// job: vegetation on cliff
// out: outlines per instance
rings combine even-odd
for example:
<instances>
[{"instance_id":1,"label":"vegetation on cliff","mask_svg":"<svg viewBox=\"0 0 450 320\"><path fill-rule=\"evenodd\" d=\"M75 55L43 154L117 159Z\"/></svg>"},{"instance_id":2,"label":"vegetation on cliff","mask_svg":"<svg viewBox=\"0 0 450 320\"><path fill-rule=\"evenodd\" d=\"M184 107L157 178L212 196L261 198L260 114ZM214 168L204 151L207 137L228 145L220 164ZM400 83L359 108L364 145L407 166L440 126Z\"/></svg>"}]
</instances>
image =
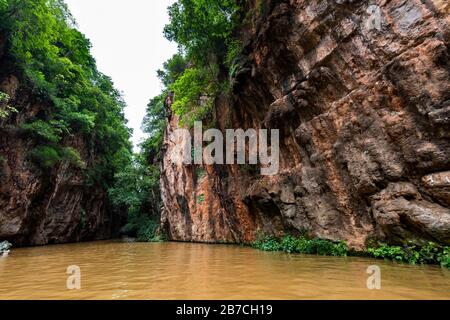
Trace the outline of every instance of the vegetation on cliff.
<instances>
[{"instance_id":1,"label":"vegetation on cliff","mask_svg":"<svg viewBox=\"0 0 450 320\"><path fill-rule=\"evenodd\" d=\"M182 55L176 55L165 63L163 69L158 71L158 76L164 86L163 93L151 99L147 107L146 115L142 124L143 131L147 134L147 138L140 144L140 153L133 156L133 161L116 174L116 182L110 193L116 206L126 208L128 212L128 222L122 230L124 234L135 237L142 241L159 241L165 237L158 229L161 209L160 172L161 151L164 133L167 122L167 113L166 100L169 95L169 86L185 71L187 63Z\"/></svg>"},{"instance_id":2,"label":"vegetation on cliff","mask_svg":"<svg viewBox=\"0 0 450 320\"><path fill-rule=\"evenodd\" d=\"M217 1L197 0L179 0L169 7L170 22L165 28L164 33L167 39L177 42L184 59L189 62L185 70L176 77L171 79L172 83L164 83L174 95L172 109L180 118L181 123L188 126L192 125L194 121L204 119L211 112L216 96L227 87L228 77L224 76L228 74L234 57L239 51L239 43L233 34L240 22L240 7L237 0L221 0Z\"/></svg>"},{"instance_id":3,"label":"vegetation on cliff","mask_svg":"<svg viewBox=\"0 0 450 320\"><path fill-rule=\"evenodd\" d=\"M110 193L116 205L129 208L129 223L123 228L124 233L136 236L143 241L152 241L159 238L157 225L161 207L159 185L161 150L168 112L173 112L180 117L181 123L190 126L196 120L200 120L206 117L212 109L215 96L225 86L219 75L226 69L226 61L230 61L230 55L236 51L236 42L233 37L233 32L237 24L237 15L239 8L235 0L208 1L204 0L179 0L169 7L170 23L165 27L164 34L167 39L177 42L179 46L179 52L169 59L157 73L163 87L161 94L151 99L148 105L147 114L141 127L149 136L141 144L141 153L135 156L133 162L116 175L117 183ZM173 98L170 111L166 103L168 97Z\"/></svg>"},{"instance_id":4,"label":"vegetation on cliff","mask_svg":"<svg viewBox=\"0 0 450 320\"><path fill-rule=\"evenodd\" d=\"M29 152L29 158L44 172L62 162L66 162L82 170L86 176L85 185L99 185L106 189L110 188L114 182L114 175L129 165L131 158L130 130L127 126L123 111L125 104L120 94L114 87L111 79L97 70L96 63L90 52L91 45L88 39L76 29L76 24L64 2L60 0L0 0L0 33L6 40L6 49L3 58L9 69L2 72L11 72L20 77L21 85L28 90L34 99L48 107L16 128L26 137L34 141L34 147ZM9 97L1 92L0 97L0 118L4 120L5 128L15 125L15 120L7 121L18 112L9 102ZM80 155L80 150L67 146L67 139L74 137L83 140L89 155Z\"/></svg>"},{"instance_id":5,"label":"vegetation on cliff","mask_svg":"<svg viewBox=\"0 0 450 320\"><path fill-rule=\"evenodd\" d=\"M16 113L18 112L17 109L12 106L11 107L8 103L10 99L9 95L5 93L0 91L0 120L2 120L8 118L12 113Z\"/></svg>"}]
</instances>

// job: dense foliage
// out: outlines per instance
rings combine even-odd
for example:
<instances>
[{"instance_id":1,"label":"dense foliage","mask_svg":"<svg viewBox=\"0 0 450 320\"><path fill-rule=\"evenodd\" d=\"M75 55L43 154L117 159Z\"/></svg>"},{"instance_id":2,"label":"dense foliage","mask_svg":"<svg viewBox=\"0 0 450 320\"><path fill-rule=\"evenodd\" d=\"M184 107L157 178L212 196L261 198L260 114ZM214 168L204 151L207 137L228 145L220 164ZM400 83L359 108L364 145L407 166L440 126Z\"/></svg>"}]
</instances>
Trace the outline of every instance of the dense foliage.
<instances>
[{"instance_id":1,"label":"dense foliage","mask_svg":"<svg viewBox=\"0 0 450 320\"><path fill-rule=\"evenodd\" d=\"M197 120L202 120L209 114L212 109L216 96L227 87L228 78L223 75L229 74L235 56L240 52L239 41L234 37L234 33L239 24L240 14L240 7L236 0L218 0L214 1L202 0L178 0L169 9L170 22L165 28L164 33L167 39L177 42L185 60L189 62L183 73L177 72L175 78L169 78L169 81L164 83L169 90L174 93L174 102L171 109L180 117L181 124L190 126ZM179 55L166 66L175 71L174 65L181 56Z\"/></svg>"},{"instance_id":2,"label":"dense foliage","mask_svg":"<svg viewBox=\"0 0 450 320\"><path fill-rule=\"evenodd\" d=\"M429 241L427 244L420 246L412 243L408 245L400 246L390 246L385 244L381 244L377 247L368 249L367 252L350 251L345 242L334 242L327 240L316 238L310 238L306 236L294 237L289 235L279 238L267 235L260 235L256 241L251 245L259 250L268 251L282 251L288 253L313 254L328 256L337 256L358 255L369 256L374 258L383 259L412 264L439 264L443 267L450 268L450 247L445 247Z\"/></svg>"},{"instance_id":3,"label":"dense foliage","mask_svg":"<svg viewBox=\"0 0 450 320\"><path fill-rule=\"evenodd\" d=\"M427 244L420 246L411 243L403 246L391 246L384 244L379 245L377 248L369 248L367 253L376 258L386 259L400 262L404 262L412 264L440 264L444 267L450 268L450 247L444 247L432 242L428 242Z\"/></svg>"},{"instance_id":4,"label":"dense foliage","mask_svg":"<svg viewBox=\"0 0 450 320\"><path fill-rule=\"evenodd\" d=\"M197 64L205 66L211 63L211 59L216 59L223 62L228 52L228 48L233 40L233 33L239 21L239 6L236 0L177 0L169 9L170 23L165 28L164 33L167 39L177 42L186 54L189 60Z\"/></svg>"},{"instance_id":5,"label":"dense foliage","mask_svg":"<svg viewBox=\"0 0 450 320\"><path fill-rule=\"evenodd\" d=\"M161 150L165 128L167 123L167 111L166 100L169 95L168 87L180 77L186 69L187 63L182 55L176 54L164 64L163 69L158 71L158 76L164 86L163 93L151 99L147 107L146 115L142 123L142 129L148 136L140 145L141 150L139 154L135 154L132 162L116 175L117 182L110 193L116 206L128 208L128 224L121 230L124 234L135 237L142 241L158 241L165 238L158 229L161 205L160 188L160 170L159 163L161 159Z\"/></svg>"},{"instance_id":6,"label":"dense foliage","mask_svg":"<svg viewBox=\"0 0 450 320\"><path fill-rule=\"evenodd\" d=\"M176 54L164 64L163 69L158 71L158 76L164 86L163 93L151 99L147 107L146 114L141 127L148 137L140 144L140 154L134 155L134 160L115 176L117 181L110 193L116 206L128 208L128 224L121 230L124 234L135 237L142 241L158 241L165 238L158 229L161 206L160 183L160 170L159 163L161 159L161 150L165 128L167 123L167 111L166 100L169 95L168 87L180 77L186 69L187 63L182 55Z\"/></svg>"},{"instance_id":7,"label":"dense foliage","mask_svg":"<svg viewBox=\"0 0 450 320\"><path fill-rule=\"evenodd\" d=\"M177 42L179 46L179 52L169 59L158 72L158 76L163 86L162 92L148 103L146 116L141 127L148 136L141 144L141 155L136 155L132 163L116 175L117 183L110 193L116 205L129 208L129 223L123 228L124 233L138 237L141 241L153 241L158 233L157 223L161 204L159 186L159 165L164 132L167 121L168 106L166 102L169 96L172 100L171 111L180 117L181 124L191 126L194 121L204 119L211 111L216 97L224 86L221 74L227 71L230 62L239 50L238 42L232 37L238 23L239 6L235 0L219 0L215 1L199 0L177 0L169 9L170 22L163 31L167 39ZM201 197L198 201L204 201Z\"/></svg>"},{"instance_id":8,"label":"dense foliage","mask_svg":"<svg viewBox=\"0 0 450 320\"><path fill-rule=\"evenodd\" d=\"M118 206L129 207L129 222L123 231L132 235L137 235L140 240L153 240L157 229L157 221L161 203L159 196L159 170L160 152L163 140L163 135L167 120L167 108L166 101L169 96L173 98L172 111L180 117L181 123L190 126L196 120L202 119L211 111L214 100L221 86L219 79L220 71L227 57L229 45L235 52L235 42L231 42L233 31L236 25L236 14L238 7L234 0L207 1L203 0L179 0L169 7L170 22L165 28L164 33L166 38L179 44L179 53L170 58L158 72L158 76L164 86L161 94L151 99L147 109L147 114L142 125L143 130L149 135L141 144L141 155L136 156L135 161L116 176L117 180L116 186L111 192ZM135 181L138 186L130 187L131 181ZM157 196L150 196L149 192Z\"/></svg>"},{"instance_id":9,"label":"dense foliage","mask_svg":"<svg viewBox=\"0 0 450 320\"><path fill-rule=\"evenodd\" d=\"M11 106L8 104L10 99L9 95L5 93L0 91L0 120L8 118L12 113L16 113L18 112L17 109L12 106Z\"/></svg>"},{"instance_id":10,"label":"dense foliage","mask_svg":"<svg viewBox=\"0 0 450 320\"><path fill-rule=\"evenodd\" d=\"M320 255L341 256L346 256L349 252L347 245L343 242L338 242L336 243L328 240L315 238L310 239L304 236L298 237L298 238L288 235L280 239L272 236L262 235L252 244L256 248L265 251L283 251L289 253L314 254Z\"/></svg>"},{"instance_id":11,"label":"dense foliage","mask_svg":"<svg viewBox=\"0 0 450 320\"><path fill-rule=\"evenodd\" d=\"M123 170L116 174L116 182L113 188L110 189L110 196L115 206L125 208L128 212L128 223L122 228L122 233L129 236L136 237L141 241L156 241L160 239L157 236L159 210L161 205L159 185L159 175L160 177L159 167L155 165L149 165L147 161L139 154L135 154L133 162L126 166Z\"/></svg>"},{"instance_id":12,"label":"dense foliage","mask_svg":"<svg viewBox=\"0 0 450 320\"><path fill-rule=\"evenodd\" d=\"M90 52L91 43L76 29L76 25L65 3L61 0L0 0L0 33L6 36L7 42L6 59L20 77L22 84L28 88L34 98L47 107L19 128L26 137L31 137L35 142L35 149L30 151L30 158L44 171L63 161L82 169L86 175L86 183L102 185L106 189L114 183L114 174L127 165L131 158L130 131L127 127L123 112L125 104L120 94L114 87L111 79L99 72L96 67L96 63ZM89 162L84 164L78 151L67 146L67 137L82 137ZM6 118L15 112L21 112L10 105L9 97L2 93L0 97L0 118Z\"/></svg>"}]
</instances>

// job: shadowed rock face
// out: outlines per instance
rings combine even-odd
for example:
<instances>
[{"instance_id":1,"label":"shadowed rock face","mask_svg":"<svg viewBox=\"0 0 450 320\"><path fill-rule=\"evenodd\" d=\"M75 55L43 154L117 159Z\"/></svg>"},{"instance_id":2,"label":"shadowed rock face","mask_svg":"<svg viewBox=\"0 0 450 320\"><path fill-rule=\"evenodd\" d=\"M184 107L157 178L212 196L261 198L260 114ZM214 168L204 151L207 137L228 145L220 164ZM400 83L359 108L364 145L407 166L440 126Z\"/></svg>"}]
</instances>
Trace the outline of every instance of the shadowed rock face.
<instances>
[{"instance_id":1,"label":"shadowed rock face","mask_svg":"<svg viewBox=\"0 0 450 320\"><path fill-rule=\"evenodd\" d=\"M178 125L178 119L172 115L165 137L165 154L161 181L165 207L161 222L173 240L213 242L244 242L253 240L259 231L278 234L288 231L309 231L312 235L333 240L346 240L352 247L363 248L371 238L399 244L406 240L432 240L442 243L450 244L450 66L449 51L450 29L450 4L445 0L340 1L324 0L270 1L249 1L247 23L241 33L246 52L235 75L232 99L218 98L216 105L215 123L218 128L275 128L281 130L281 166L279 175L268 177L258 176L258 171L246 166L213 166L202 168L205 172L198 174L199 169L193 166L182 166L172 163L169 156L177 143L173 138L173 131ZM381 18L379 30L373 26L370 5L378 6Z\"/></svg>"},{"instance_id":2,"label":"shadowed rock face","mask_svg":"<svg viewBox=\"0 0 450 320\"><path fill-rule=\"evenodd\" d=\"M112 214L108 204L106 192L99 186L86 187L84 181L85 177L82 171L67 164L60 164L48 172L44 172L39 169L30 161L29 153L36 146L36 142L18 129L20 125L44 114L52 107L36 99L18 78L10 63L3 56L3 42L0 36L0 90L8 94L11 98L10 103L20 112L0 122L0 238L12 242L14 246L35 245L42 245L52 243L61 243L110 238L113 231L118 229L123 222L121 217ZM95 155L89 149L85 140L77 135L64 138L63 144L67 147L72 147L79 152L83 161L88 165L95 159Z\"/></svg>"}]
</instances>

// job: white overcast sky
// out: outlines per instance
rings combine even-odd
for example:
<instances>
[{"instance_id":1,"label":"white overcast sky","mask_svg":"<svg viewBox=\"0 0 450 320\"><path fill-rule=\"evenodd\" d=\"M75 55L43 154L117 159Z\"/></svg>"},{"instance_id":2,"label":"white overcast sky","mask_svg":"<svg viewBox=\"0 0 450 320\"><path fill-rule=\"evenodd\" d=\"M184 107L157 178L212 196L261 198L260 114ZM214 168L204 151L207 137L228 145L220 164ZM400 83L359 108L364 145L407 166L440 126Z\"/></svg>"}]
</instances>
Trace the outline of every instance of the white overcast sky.
<instances>
[{"instance_id":1,"label":"white overcast sky","mask_svg":"<svg viewBox=\"0 0 450 320\"><path fill-rule=\"evenodd\" d=\"M140 128L142 120L145 115L146 106L151 98L160 93L161 85L156 75L156 71L161 68L162 64L177 51L176 44L168 42L163 36L164 25L168 23L167 7L175 1L173 0L65 0L69 7L80 29L91 41L93 46L92 53L96 59L99 70L113 79L116 88L122 92L127 104L126 116L129 121L128 126L134 129L133 143L136 147L144 136Z\"/></svg>"}]
</instances>

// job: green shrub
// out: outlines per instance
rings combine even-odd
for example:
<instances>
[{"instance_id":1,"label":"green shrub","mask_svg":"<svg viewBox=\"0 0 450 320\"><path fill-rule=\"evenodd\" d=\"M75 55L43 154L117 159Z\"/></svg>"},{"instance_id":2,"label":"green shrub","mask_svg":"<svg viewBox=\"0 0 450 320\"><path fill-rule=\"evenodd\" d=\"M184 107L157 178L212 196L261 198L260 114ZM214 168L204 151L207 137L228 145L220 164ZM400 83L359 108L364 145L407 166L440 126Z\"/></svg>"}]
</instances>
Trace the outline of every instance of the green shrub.
<instances>
[{"instance_id":1,"label":"green shrub","mask_svg":"<svg viewBox=\"0 0 450 320\"><path fill-rule=\"evenodd\" d=\"M196 168L195 172L197 181L202 179L207 175L207 171L205 169L201 168ZM195 157L191 158L194 159L194 158Z\"/></svg>"},{"instance_id":2,"label":"green shrub","mask_svg":"<svg viewBox=\"0 0 450 320\"><path fill-rule=\"evenodd\" d=\"M187 69L188 63L185 57L182 54L178 53L174 55L170 59L163 64L163 69L158 70L157 73L158 77L166 88L176 81L179 77L183 75L184 71Z\"/></svg>"},{"instance_id":3,"label":"green shrub","mask_svg":"<svg viewBox=\"0 0 450 320\"><path fill-rule=\"evenodd\" d=\"M398 262L403 262L413 264L440 264L445 267L449 267L450 252L449 247L443 247L433 242L428 242L427 244L420 246L412 243L402 246L390 246L386 244L380 244L377 248L368 248L368 253L375 258L392 260Z\"/></svg>"},{"instance_id":4,"label":"green shrub","mask_svg":"<svg viewBox=\"0 0 450 320\"><path fill-rule=\"evenodd\" d=\"M71 127L75 129L75 131L85 133L83 134L88 134L94 129L96 116L90 112L88 111L83 112L85 113L76 112L72 112L67 115L67 121L70 125Z\"/></svg>"},{"instance_id":5,"label":"green shrub","mask_svg":"<svg viewBox=\"0 0 450 320\"><path fill-rule=\"evenodd\" d=\"M294 252L306 254L313 253L311 249L311 241L305 237L301 237L297 239L296 240L296 251Z\"/></svg>"},{"instance_id":6,"label":"green shrub","mask_svg":"<svg viewBox=\"0 0 450 320\"><path fill-rule=\"evenodd\" d=\"M428 243L417 250L415 246L413 246L414 257L414 261L412 263L432 264L437 262L439 257L439 256L442 251L442 247L441 249L440 246L433 242L428 242Z\"/></svg>"},{"instance_id":7,"label":"green shrub","mask_svg":"<svg viewBox=\"0 0 450 320\"><path fill-rule=\"evenodd\" d=\"M174 93L174 102L172 105L172 109L176 115L180 116L180 124L192 127L195 121L201 120L212 110L215 95L217 90L215 75L205 68L192 68L185 70L184 74L177 79L169 88Z\"/></svg>"},{"instance_id":8,"label":"green shrub","mask_svg":"<svg viewBox=\"0 0 450 320\"><path fill-rule=\"evenodd\" d=\"M308 254L327 255L331 255L333 244L330 242L326 240L320 239L314 239L309 241L308 251L307 252Z\"/></svg>"},{"instance_id":9,"label":"green shrub","mask_svg":"<svg viewBox=\"0 0 450 320\"><path fill-rule=\"evenodd\" d=\"M402 249L402 248L398 246L394 246L390 247L390 246L383 245L378 248L370 248L369 247L368 252L376 258L383 258L401 262L406 260L405 259L405 253Z\"/></svg>"},{"instance_id":10,"label":"green shrub","mask_svg":"<svg viewBox=\"0 0 450 320\"><path fill-rule=\"evenodd\" d=\"M46 122L42 120L38 120L33 122L21 125L22 130L34 137L51 143L56 143L60 141L63 133L63 127L60 122L54 121Z\"/></svg>"},{"instance_id":11,"label":"green shrub","mask_svg":"<svg viewBox=\"0 0 450 320\"><path fill-rule=\"evenodd\" d=\"M136 237L138 241L143 242L155 242L162 241L163 237L158 233L159 225L160 225L158 217L152 217L145 213L143 209L137 208L129 208L128 223L120 229L121 234L126 235L130 237Z\"/></svg>"},{"instance_id":12,"label":"green shrub","mask_svg":"<svg viewBox=\"0 0 450 320\"><path fill-rule=\"evenodd\" d=\"M205 200L205 196L206 195L202 194L198 196L197 199L197 204L201 205L202 204L203 204Z\"/></svg>"},{"instance_id":13,"label":"green shrub","mask_svg":"<svg viewBox=\"0 0 450 320\"><path fill-rule=\"evenodd\" d=\"M282 251L290 253L298 252L298 240L300 239L297 239L291 236L284 236L281 241L280 248Z\"/></svg>"},{"instance_id":14,"label":"green shrub","mask_svg":"<svg viewBox=\"0 0 450 320\"><path fill-rule=\"evenodd\" d=\"M140 222L138 226L137 231L137 237L138 241L145 242L156 242L161 241L161 237L157 236L157 231L159 226L158 222L150 218L147 218Z\"/></svg>"},{"instance_id":15,"label":"green shrub","mask_svg":"<svg viewBox=\"0 0 450 320\"><path fill-rule=\"evenodd\" d=\"M253 247L254 247L260 250L267 251L280 251L281 249L281 245L279 241L276 237L272 236L264 235L260 235L257 240L253 243Z\"/></svg>"},{"instance_id":16,"label":"green shrub","mask_svg":"<svg viewBox=\"0 0 450 320\"><path fill-rule=\"evenodd\" d=\"M345 241L341 241L336 243L335 243L332 249L331 255L334 256L347 256L349 253L349 249Z\"/></svg>"},{"instance_id":17,"label":"green shrub","mask_svg":"<svg viewBox=\"0 0 450 320\"><path fill-rule=\"evenodd\" d=\"M301 253L334 256L346 256L348 252L348 246L343 242L338 242L336 243L328 240L316 238L311 240L304 238L299 239L298 251Z\"/></svg>"},{"instance_id":18,"label":"green shrub","mask_svg":"<svg viewBox=\"0 0 450 320\"><path fill-rule=\"evenodd\" d=\"M444 247L444 248L440 254L438 260L443 268L444 267L445 267L450 269L450 247Z\"/></svg>"},{"instance_id":19,"label":"green shrub","mask_svg":"<svg viewBox=\"0 0 450 320\"><path fill-rule=\"evenodd\" d=\"M48 146L41 146L36 148L31 151L31 159L41 167L46 169L52 167L60 161L62 160L61 156L55 148Z\"/></svg>"},{"instance_id":20,"label":"green shrub","mask_svg":"<svg viewBox=\"0 0 450 320\"><path fill-rule=\"evenodd\" d=\"M8 103L10 99L9 95L5 93L0 91L0 120L3 119L4 119L11 115L11 113L17 113L18 111L17 109L9 105L8 104Z\"/></svg>"},{"instance_id":21,"label":"green shrub","mask_svg":"<svg viewBox=\"0 0 450 320\"><path fill-rule=\"evenodd\" d=\"M311 254L335 256L346 256L348 253L348 248L345 242L338 242L336 243L328 240L316 238L314 239L309 239L303 236L297 238L290 235L284 237L280 239L272 236L262 235L252 244L256 248L265 251L283 251L289 253Z\"/></svg>"},{"instance_id":22,"label":"green shrub","mask_svg":"<svg viewBox=\"0 0 450 320\"><path fill-rule=\"evenodd\" d=\"M69 147L65 148L63 148L60 153L62 161L66 161L72 165L77 167L80 168L85 168L86 164L82 161L81 157L78 151L73 148Z\"/></svg>"},{"instance_id":23,"label":"green shrub","mask_svg":"<svg viewBox=\"0 0 450 320\"><path fill-rule=\"evenodd\" d=\"M239 58L241 54L243 49L242 50L243 45L242 45L241 41L233 39L229 41L227 55L226 53L225 64L229 70L229 74L232 78L233 77L239 66Z\"/></svg>"},{"instance_id":24,"label":"green shrub","mask_svg":"<svg viewBox=\"0 0 450 320\"><path fill-rule=\"evenodd\" d=\"M0 12L6 10L6 8L8 7L8 3L7 1L9 0L0 0Z\"/></svg>"},{"instance_id":25,"label":"green shrub","mask_svg":"<svg viewBox=\"0 0 450 320\"><path fill-rule=\"evenodd\" d=\"M303 235L299 237L294 237L290 235L279 238L267 235L260 235L256 241L252 244L253 247L265 251L281 251L290 253L313 254L331 256L346 256L350 254L357 256L366 256L406 263L415 264L439 264L443 267L450 268L450 247L443 247L433 242L429 242L421 246L411 243L402 247L400 246L390 246L385 244L381 244L375 248L368 248L367 252L354 252L350 251L346 243L342 241L340 242L331 242L333 241L318 238L310 239Z\"/></svg>"},{"instance_id":26,"label":"green shrub","mask_svg":"<svg viewBox=\"0 0 450 320\"><path fill-rule=\"evenodd\" d=\"M78 151L70 147L62 148L57 145L55 146L41 146L37 147L30 152L30 157L36 164L42 168L47 169L52 167L59 162L66 162L76 167L81 168L86 168L86 164L82 161Z\"/></svg>"},{"instance_id":27,"label":"green shrub","mask_svg":"<svg viewBox=\"0 0 450 320\"><path fill-rule=\"evenodd\" d=\"M5 103L7 103L8 102L10 98L9 95L1 91L0 92L0 104Z\"/></svg>"}]
</instances>

